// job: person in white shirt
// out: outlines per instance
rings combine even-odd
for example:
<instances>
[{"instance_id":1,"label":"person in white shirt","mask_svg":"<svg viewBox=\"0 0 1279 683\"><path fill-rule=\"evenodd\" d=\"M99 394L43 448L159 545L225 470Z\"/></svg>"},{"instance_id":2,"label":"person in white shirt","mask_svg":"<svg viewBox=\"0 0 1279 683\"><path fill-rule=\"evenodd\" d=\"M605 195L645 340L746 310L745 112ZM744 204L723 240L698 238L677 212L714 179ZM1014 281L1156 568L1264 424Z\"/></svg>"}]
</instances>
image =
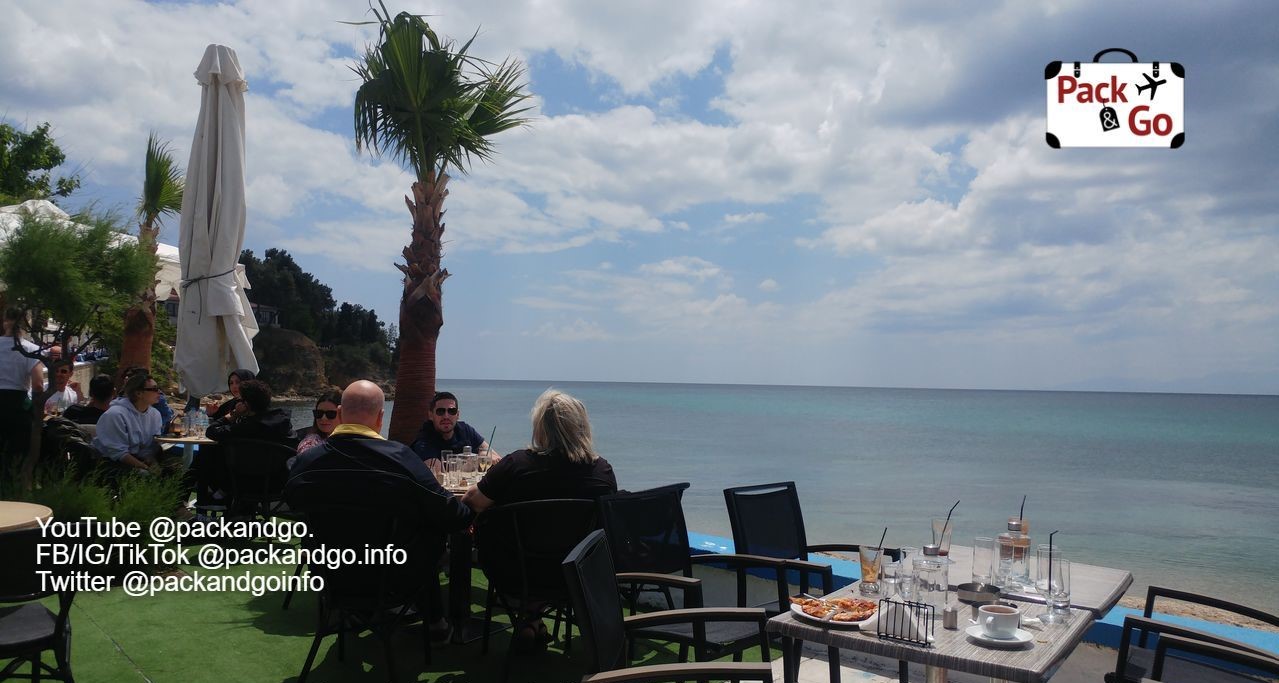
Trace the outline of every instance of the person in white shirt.
<instances>
[{"instance_id":1,"label":"person in white shirt","mask_svg":"<svg viewBox=\"0 0 1279 683\"><path fill-rule=\"evenodd\" d=\"M69 407L79 404L80 396L70 382L73 372L73 367L70 363L62 365L57 365L53 371L52 384L54 391L45 402L44 409L45 414L55 413L60 414Z\"/></svg>"},{"instance_id":2,"label":"person in white shirt","mask_svg":"<svg viewBox=\"0 0 1279 683\"><path fill-rule=\"evenodd\" d=\"M35 344L22 338L19 323L24 313L18 308L7 308L3 316L3 334L0 338L0 466L6 465L6 456L10 454L25 454L31 430L30 394L41 392L43 386L42 366L37 358L24 355L19 349L35 354L39 349Z\"/></svg>"}]
</instances>

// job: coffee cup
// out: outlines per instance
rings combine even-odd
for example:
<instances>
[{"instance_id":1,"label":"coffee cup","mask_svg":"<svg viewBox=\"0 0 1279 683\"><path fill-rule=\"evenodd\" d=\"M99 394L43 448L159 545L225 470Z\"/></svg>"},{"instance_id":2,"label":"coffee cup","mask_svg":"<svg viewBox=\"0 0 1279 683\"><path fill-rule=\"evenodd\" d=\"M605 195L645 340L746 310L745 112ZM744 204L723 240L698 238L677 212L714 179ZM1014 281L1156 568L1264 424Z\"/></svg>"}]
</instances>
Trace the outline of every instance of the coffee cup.
<instances>
[{"instance_id":1,"label":"coffee cup","mask_svg":"<svg viewBox=\"0 0 1279 683\"><path fill-rule=\"evenodd\" d=\"M993 638L1005 639L1014 637L1020 625L1021 610L1016 607L1004 604L990 604L979 607L978 621L986 635Z\"/></svg>"}]
</instances>

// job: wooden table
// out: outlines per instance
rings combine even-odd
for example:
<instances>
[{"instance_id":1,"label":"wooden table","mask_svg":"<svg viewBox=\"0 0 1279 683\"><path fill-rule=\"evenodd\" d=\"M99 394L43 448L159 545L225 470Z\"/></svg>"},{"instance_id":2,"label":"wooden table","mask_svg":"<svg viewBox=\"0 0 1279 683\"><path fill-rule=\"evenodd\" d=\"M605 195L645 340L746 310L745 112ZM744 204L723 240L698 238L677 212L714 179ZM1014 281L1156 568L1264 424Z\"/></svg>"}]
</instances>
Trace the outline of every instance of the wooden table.
<instances>
[{"instance_id":1,"label":"wooden table","mask_svg":"<svg viewBox=\"0 0 1279 683\"><path fill-rule=\"evenodd\" d=\"M154 441L163 444L181 444L183 448L183 454L182 458L184 468L190 469L194 456L194 447L197 445L211 445L216 443L216 442L203 436L196 437L184 436L157 436Z\"/></svg>"},{"instance_id":2,"label":"wooden table","mask_svg":"<svg viewBox=\"0 0 1279 683\"><path fill-rule=\"evenodd\" d=\"M1088 610L1098 617L1104 616L1119 600L1133 582L1132 573L1122 570L1071 561L1071 607ZM949 569L949 582L952 589L971 580L973 551L971 547L961 546L951 546L949 556L953 563ZM1002 594L1006 599L1043 604L1044 598L1037 594L1015 591ZM1068 547L1064 552L1066 559L1071 559Z\"/></svg>"},{"instance_id":3,"label":"wooden table","mask_svg":"<svg viewBox=\"0 0 1279 683\"><path fill-rule=\"evenodd\" d=\"M901 682L907 681L909 663L925 664L926 681L945 682L948 669L1022 683L1041 683L1049 678L1079 643L1090 626L1114 606L1133 580L1127 571L1072 562L1071 593L1072 613L1069 623L1043 626L1036 630L1027 629L1035 636L1035 641L1022 649L992 649L971 641L962 630L969 625L970 608L960 604L960 629L951 631L940 627L939 617L932 648L879 639L875 633L831 628L804 621L787 612L771 619L767 630L783 636L784 681L794 683L798 674L800 650L803 640L832 647L831 683L839 681L838 649L846 649L898 659ZM972 549L964 546L951 546L950 558L956 563L949 568L951 586L970 581L971 575ZM1046 609L1040 596L1014 592L1004 595L1006 599L1024 602L1023 621L1034 620L1036 627L1038 618ZM852 594L858 584L853 584L832 595ZM958 604L952 594L950 604Z\"/></svg>"},{"instance_id":4,"label":"wooden table","mask_svg":"<svg viewBox=\"0 0 1279 683\"><path fill-rule=\"evenodd\" d=\"M50 519L53 515L52 510L46 506L28 502L8 501L0 501L0 533L37 527L41 521Z\"/></svg>"}]
</instances>

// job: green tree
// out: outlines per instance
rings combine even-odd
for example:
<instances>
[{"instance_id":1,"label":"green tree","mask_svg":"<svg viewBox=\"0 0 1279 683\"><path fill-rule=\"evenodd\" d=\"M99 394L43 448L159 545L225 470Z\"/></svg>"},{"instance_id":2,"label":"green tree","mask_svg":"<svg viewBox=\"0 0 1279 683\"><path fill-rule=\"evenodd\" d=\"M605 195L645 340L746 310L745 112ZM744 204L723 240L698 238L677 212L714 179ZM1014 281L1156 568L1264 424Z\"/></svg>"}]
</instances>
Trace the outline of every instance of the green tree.
<instances>
[{"instance_id":1,"label":"green tree","mask_svg":"<svg viewBox=\"0 0 1279 683\"><path fill-rule=\"evenodd\" d=\"M163 216L179 214L181 210L184 181L183 173L174 159L168 144L160 141L153 131L149 136L145 160L143 189L137 208L139 223L138 244L154 256L160 228L160 220ZM152 279L140 291L137 298L124 315L123 334L119 367L120 373L132 367L152 368L154 352L156 323L156 294L154 272Z\"/></svg>"},{"instance_id":2,"label":"green tree","mask_svg":"<svg viewBox=\"0 0 1279 683\"><path fill-rule=\"evenodd\" d=\"M50 135L50 124L46 122L37 126L35 130L28 133L23 132L8 124L0 123L0 205L16 204L31 199L48 199L66 197L80 187L79 174L52 179L51 171L65 162L65 155Z\"/></svg>"},{"instance_id":3,"label":"green tree","mask_svg":"<svg viewBox=\"0 0 1279 683\"><path fill-rule=\"evenodd\" d=\"M244 250L241 254L240 263L244 264L251 287L246 293L253 304L276 307L279 311L282 326L302 333L315 340L321 339L322 314L333 309L335 305L331 288L301 268L287 251L278 249L267 249L263 259L258 259L251 250Z\"/></svg>"},{"instance_id":4,"label":"green tree","mask_svg":"<svg viewBox=\"0 0 1279 683\"><path fill-rule=\"evenodd\" d=\"M368 48L362 61L353 68L362 81L353 102L356 147L391 155L415 174L411 198L405 197L413 222L410 242L402 251L405 262L395 264L404 274L400 304L396 404L389 429L390 438L407 443L413 438L435 389L437 340L443 323L442 285L449 272L441 267L444 202L451 167L465 174L471 159L489 160L495 151L489 137L526 123L524 101L523 66L510 58L497 65L466 54L475 36L460 48L438 36L423 18L404 12L392 17L380 0L381 11L373 10L379 25L379 43Z\"/></svg>"},{"instance_id":5,"label":"green tree","mask_svg":"<svg viewBox=\"0 0 1279 683\"><path fill-rule=\"evenodd\" d=\"M114 216L83 213L71 216L71 222L23 211L19 223L0 248L0 279L5 283L7 304L26 312L19 327L40 347L37 352L27 352L17 342L18 334L14 333L14 350L43 361L51 377L59 366L73 363L77 353L96 344L101 337L100 330L122 319L123 313L156 271L156 255L125 236ZM33 399L33 429L27 461L22 469L23 481L29 485L40 447L40 419L46 399L52 394L52 385ZM64 350L60 361L52 361L47 350L56 344Z\"/></svg>"}]
</instances>

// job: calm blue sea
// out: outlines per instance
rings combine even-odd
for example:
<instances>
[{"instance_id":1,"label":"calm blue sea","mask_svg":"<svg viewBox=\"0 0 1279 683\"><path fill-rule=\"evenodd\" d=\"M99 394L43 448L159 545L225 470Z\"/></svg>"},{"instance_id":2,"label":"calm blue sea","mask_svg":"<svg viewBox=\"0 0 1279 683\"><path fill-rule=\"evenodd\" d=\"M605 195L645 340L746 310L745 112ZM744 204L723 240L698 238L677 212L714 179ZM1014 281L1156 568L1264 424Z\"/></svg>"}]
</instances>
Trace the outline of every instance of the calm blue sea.
<instances>
[{"instance_id":1,"label":"calm blue sea","mask_svg":"<svg viewBox=\"0 0 1279 683\"><path fill-rule=\"evenodd\" d=\"M887 525L889 545L920 545L929 540L929 520L961 500L953 518L956 543L970 545L974 535L995 535L1027 494L1026 511L1034 542L1046 542L1048 530L1059 529L1055 542L1077 561L1130 569L1140 593L1151 583L1198 589L1279 612L1279 396L1252 396L561 382L552 385L579 397L589 410L598 449L614 466L621 486L632 491L685 480L692 484L684 500L690 529L731 537L722 495L724 487L789 480L797 482L811 542L875 542ZM504 453L526 445L530 438L529 409L548 382L447 380L438 385L461 396L462 418L487 436L496 425L495 447Z\"/></svg>"}]
</instances>

